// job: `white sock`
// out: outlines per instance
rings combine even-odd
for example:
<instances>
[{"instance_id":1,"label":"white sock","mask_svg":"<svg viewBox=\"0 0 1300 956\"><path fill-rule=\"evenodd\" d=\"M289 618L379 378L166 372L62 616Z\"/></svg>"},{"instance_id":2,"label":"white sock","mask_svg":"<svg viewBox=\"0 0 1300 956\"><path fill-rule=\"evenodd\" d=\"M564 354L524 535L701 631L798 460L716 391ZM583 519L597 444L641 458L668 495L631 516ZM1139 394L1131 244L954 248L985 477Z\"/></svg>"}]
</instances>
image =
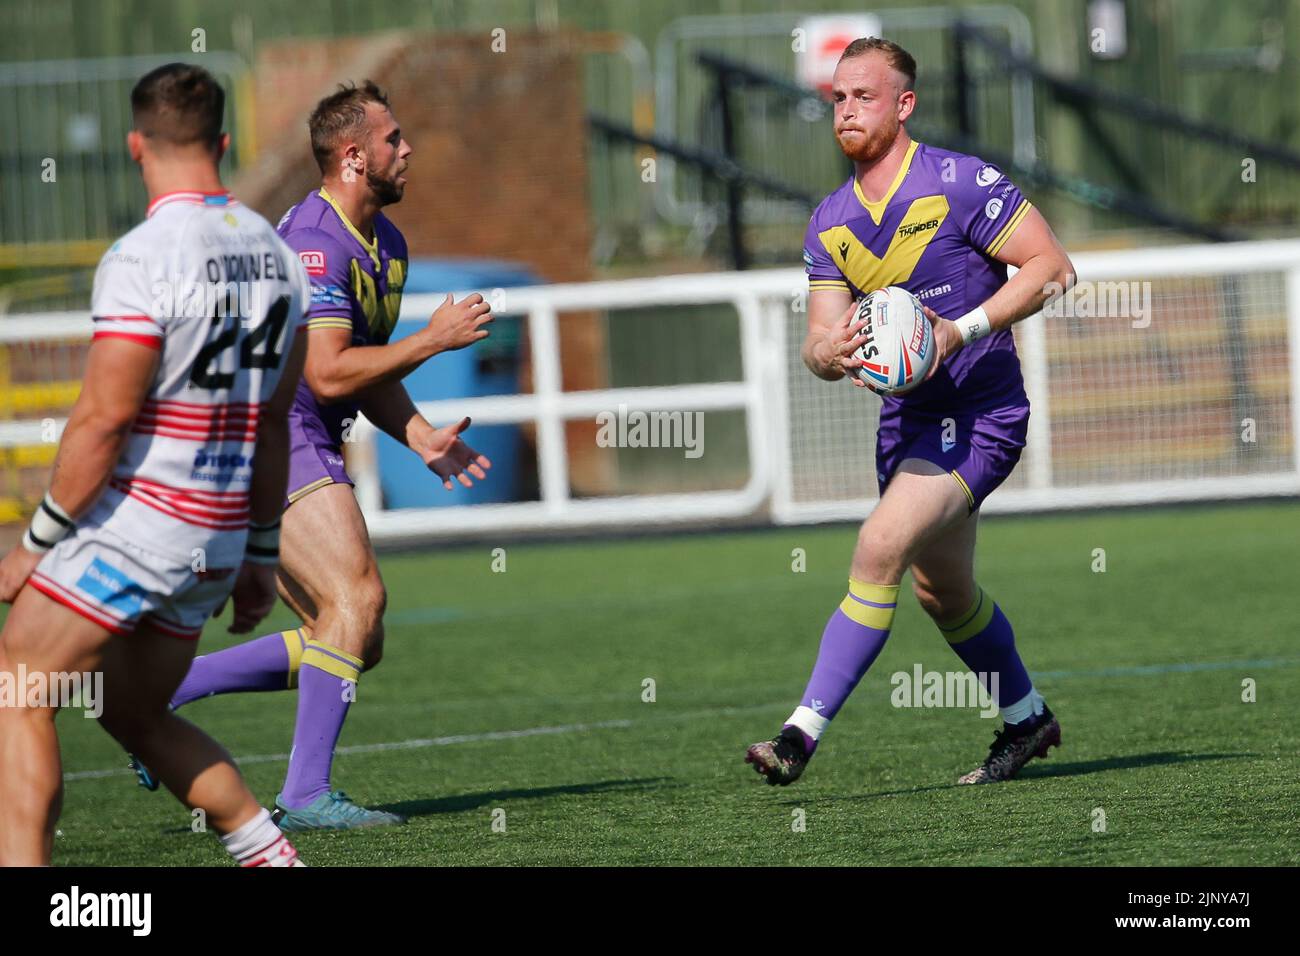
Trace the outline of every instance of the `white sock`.
<instances>
[{"instance_id":1,"label":"white sock","mask_svg":"<svg viewBox=\"0 0 1300 956\"><path fill-rule=\"evenodd\" d=\"M999 709L1005 723L1010 724L1019 723L1032 717L1040 716L1043 712L1045 704L1043 697L1031 686L1030 690L1022 699Z\"/></svg>"},{"instance_id":2,"label":"white sock","mask_svg":"<svg viewBox=\"0 0 1300 956\"><path fill-rule=\"evenodd\" d=\"M241 867L281 867L304 866L298 859L296 851L272 820L268 810L260 808L258 814L235 831L221 837L221 842Z\"/></svg>"},{"instance_id":3,"label":"white sock","mask_svg":"<svg viewBox=\"0 0 1300 956\"><path fill-rule=\"evenodd\" d=\"M799 705L785 723L797 727L815 741L819 740L825 729L830 724L830 719L805 706Z\"/></svg>"}]
</instances>

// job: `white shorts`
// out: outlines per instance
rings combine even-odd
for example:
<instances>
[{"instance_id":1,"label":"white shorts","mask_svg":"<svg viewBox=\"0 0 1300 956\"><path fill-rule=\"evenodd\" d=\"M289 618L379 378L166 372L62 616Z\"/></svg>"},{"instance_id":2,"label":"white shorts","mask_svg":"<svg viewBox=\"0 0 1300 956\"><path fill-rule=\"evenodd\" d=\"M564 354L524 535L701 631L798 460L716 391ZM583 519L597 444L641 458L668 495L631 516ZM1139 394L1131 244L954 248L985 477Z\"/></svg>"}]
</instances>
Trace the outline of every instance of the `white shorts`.
<instances>
[{"instance_id":1,"label":"white shorts","mask_svg":"<svg viewBox=\"0 0 1300 956\"><path fill-rule=\"evenodd\" d=\"M236 568L212 569L196 572L191 566L140 548L104 528L95 526L79 527L47 553L27 582L40 592L116 634L130 634L142 620L161 633L181 639L196 640L208 618L230 594L236 578Z\"/></svg>"}]
</instances>

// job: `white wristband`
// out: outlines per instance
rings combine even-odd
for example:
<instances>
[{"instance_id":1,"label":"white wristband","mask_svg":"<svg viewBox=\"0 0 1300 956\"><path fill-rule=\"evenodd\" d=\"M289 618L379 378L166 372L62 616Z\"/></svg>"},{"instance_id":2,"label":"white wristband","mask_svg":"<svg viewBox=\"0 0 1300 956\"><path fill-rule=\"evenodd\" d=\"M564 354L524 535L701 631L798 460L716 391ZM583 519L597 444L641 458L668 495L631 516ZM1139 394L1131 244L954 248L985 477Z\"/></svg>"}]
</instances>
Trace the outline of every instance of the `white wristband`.
<instances>
[{"instance_id":1,"label":"white wristband","mask_svg":"<svg viewBox=\"0 0 1300 956\"><path fill-rule=\"evenodd\" d=\"M270 525L259 525L250 523L244 560L254 563L275 565L279 563L280 520Z\"/></svg>"},{"instance_id":2,"label":"white wristband","mask_svg":"<svg viewBox=\"0 0 1300 956\"><path fill-rule=\"evenodd\" d=\"M992 330L990 322L983 307L978 307L956 320L964 344L967 345L990 334Z\"/></svg>"},{"instance_id":3,"label":"white wristband","mask_svg":"<svg viewBox=\"0 0 1300 956\"><path fill-rule=\"evenodd\" d=\"M25 533L21 542L24 548L33 553L44 554L73 530L73 521L68 515L52 498L47 492L32 518L31 524Z\"/></svg>"}]
</instances>

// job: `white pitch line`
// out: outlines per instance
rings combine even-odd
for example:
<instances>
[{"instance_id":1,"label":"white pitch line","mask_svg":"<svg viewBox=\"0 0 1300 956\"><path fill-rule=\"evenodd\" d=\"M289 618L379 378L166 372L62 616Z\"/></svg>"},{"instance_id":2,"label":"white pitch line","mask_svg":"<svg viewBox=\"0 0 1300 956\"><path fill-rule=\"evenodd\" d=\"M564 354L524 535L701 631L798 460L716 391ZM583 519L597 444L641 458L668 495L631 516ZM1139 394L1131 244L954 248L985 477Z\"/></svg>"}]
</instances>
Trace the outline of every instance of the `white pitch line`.
<instances>
[{"instance_id":1,"label":"white pitch line","mask_svg":"<svg viewBox=\"0 0 1300 956\"><path fill-rule=\"evenodd\" d=\"M354 745L335 748L336 755L360 754L431 747L606 729L625 729L646 721L619 719L606 721L443 736L434 738L419 738L402 741ZM1030 676L1041 679L1058 680L1078 677L1147 676L1248 667L1259 668L1287 667L1300 664L1300 658L1212 662L1194 662L1095 669L1062 670L1037 672ZM741 707L729 707L667 715L658 719L694 719L712 716L723 716L770 709L782 705L779 701ZM133 773L129 768L120 768L64 773L65 782L112 777ZM252 755L236 758L236 764L243 765L287 761L289 753Z\"/></svg>"},{"instance_id":2,"label":"white pitch line","mask_svg":"<svg viewBox=\"0 0 1300 956\"><path fill-rule=\"evenodd\" d=\"M635 722L625 719L588 723L538 727L514 730L454 735L432 738L346 746L336 748L335 755L373 753L393 750L414 749L486 741L510 739L612 728L627 728ZM72 772L64 775L64 781L95 779L133 773L127 768ZM252 755L236 758L236 764L243 765L283 761L287 761L290 755L286 753Z\"/></svg>"}]
</instances>

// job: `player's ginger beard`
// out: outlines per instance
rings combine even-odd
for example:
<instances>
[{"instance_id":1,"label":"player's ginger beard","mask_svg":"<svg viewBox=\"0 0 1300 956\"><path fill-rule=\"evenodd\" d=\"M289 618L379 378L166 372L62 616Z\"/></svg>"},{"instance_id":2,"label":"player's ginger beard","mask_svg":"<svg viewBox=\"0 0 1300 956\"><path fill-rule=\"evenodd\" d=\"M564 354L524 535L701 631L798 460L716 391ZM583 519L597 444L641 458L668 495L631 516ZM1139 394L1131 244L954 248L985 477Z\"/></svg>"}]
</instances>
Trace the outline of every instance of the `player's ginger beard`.
<instances>
[{"instance_id":1,"label":"player's ginger beard","mask_svg":"<svg viewBox=\"0 0 1300 956\"><path fill-rule=\"evenodd\" d=\"M865 180L867 175L878 170L884 184L880 190L881 196L896 174L911 140L903 124L892 115L887 123L873 131L862 129L865 139L856 147L847 145L836 130L837 142L845 156L854 162L854 177L864 194L870 199L874 190L866 189Z\"/></svg>"}]
</instances>

